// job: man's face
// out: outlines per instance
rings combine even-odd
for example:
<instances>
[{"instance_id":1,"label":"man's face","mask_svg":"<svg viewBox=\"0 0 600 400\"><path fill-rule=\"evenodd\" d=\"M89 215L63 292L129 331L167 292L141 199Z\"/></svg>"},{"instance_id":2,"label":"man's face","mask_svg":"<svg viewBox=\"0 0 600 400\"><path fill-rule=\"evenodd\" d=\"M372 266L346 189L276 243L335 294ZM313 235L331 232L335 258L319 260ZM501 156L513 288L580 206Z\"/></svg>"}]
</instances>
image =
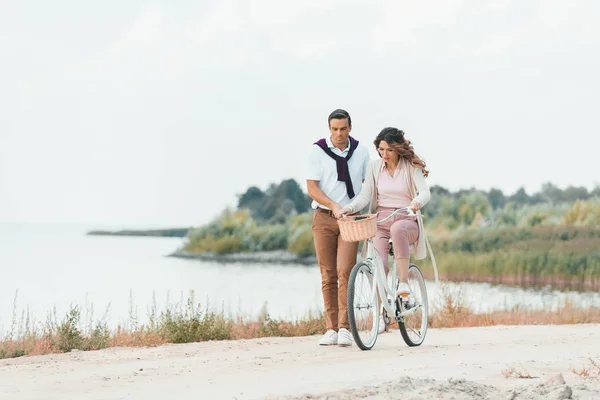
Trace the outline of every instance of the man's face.
<instances>
[{"instance_id":1,"label":"man's face","mask_svg":"<svg viewBox=\"0 0 600 400\"><path fill-rule=\"evenodd\" d=\"M351 128L348 122L348 118L340 119L334 119L336 118L330 120L329 124L329 128L331 133L331 138L333 145L341 149L345 149L348 143L348 139L350 134Z\"/></svg>"}]
</instances>

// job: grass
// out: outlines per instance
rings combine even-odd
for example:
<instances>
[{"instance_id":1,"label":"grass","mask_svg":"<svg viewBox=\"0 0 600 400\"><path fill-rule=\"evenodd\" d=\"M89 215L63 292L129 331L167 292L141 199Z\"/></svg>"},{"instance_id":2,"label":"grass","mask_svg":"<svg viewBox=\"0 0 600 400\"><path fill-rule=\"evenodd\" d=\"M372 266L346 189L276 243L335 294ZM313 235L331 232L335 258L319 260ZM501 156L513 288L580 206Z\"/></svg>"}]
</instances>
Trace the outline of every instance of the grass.
<instances>
[{"instance_id":1,"label":"grass","mask_svg":"<svg viewBox=\"0 0 600 400\"><path fill-rule=\"evenodd\" d=\"M523 309L519 307L515 307L509 310L500 310L482 313L474 313L473 309L465 300L464 292L460 289L453 292L445 285L441 285L440 289L441 295L437 297L434 309L429 318L429 326L433 328L448 328L505 325L558 325L569 324L600 323L600 308L596 307L583 308L579 307L570 300L566 301L554 311L546 309Z\"/></svg>"},{"instance_id":2,"label":"grass","mask_svg":"<svg viewBox=\"0 0 600 400\"><path fill-rule=\"evenodd\" d=\"M74 349L81 350L96 350L114 347L141 347L156 346L166 343L184 343L217 340L233 340L266 337L288 337L320 334L325 331L325 319L322 313L309 314L304 318L294 321L272 319L265 308L254 321L227 317L222 314L204 310L195 300L193 291L188 298L159 312L154 301L148 312L148 323L140 325L137 316L130 306L129 322L110 330L106 320L109 308L99 320L94 320L92 307L86 308L83 319L81 307L73 305L60 321L54 309L45 323L38 323L30 318L28 310L24 310L18 319L15 299L11 327L7 334L0 337L0 359L17 357L69 352ZM556 324L600 323L600 308L581 309L567 302L555 312L517 309L475 314L466 302L462 291L452 292L443 287L442 293L432 310L429 322L430 328L444 328L505 325ZM598 364L592 364L591 374Z\"/></svg>"},{"instance_id":3,"label":"grass","mask_svg":"<svg viewBox=\"0 0 600 400\"><path fill-rule=\"evenodd\" d=\"M571 368L571 372L585 379L600 379L600 364L593 359L589 357L589 366L585 366L580 369Z\"/></svg>"},{"instance_id":4,"label":"grass","mask_svg":"<svg viewBox=\"0 0 600 400\"><path fill-rule=\"evenodd\" d=\"M166 343L185 343L218 340L233 340L275 336L284 337L313 335L324 332L325 320L322 312L315 315L309 313L306 318L291 322L271 318L265 308L255 321L246 321L241 318L228 318L221 314L204 310L196 301L192 291L187 300L168 306L158 313L155 300L148 313L148 323L143 325L138 324L138 318L131 304L128 322L111 330L106 322L107 309L102 319L93 322L93 310L86 310L87 319L83 320L80 306L72 306L62 320L58 320L55 309L49 316L46 322L42 324L31 319L28 308L21 313L21 318L17 317L16 301L15 297L11 327L5 336L0 335L0 359L56 353L63 353L75 350L97 350L112 347L139 347L156 346Z\"/></svg>"},{"instance_id":5,"label":"grass","mask_svg":"<svg viewBox=\"0 0 600 400\"><path fill-rule=\"evenodd\" d=\"M537 226L525 228L517 227L498 229L480 229L458 230L450 235L431 231L431 242L436 257L441 261L439 267L441 279L456 281L486 282L494 284L518 285L524 287L537 287L551 285L559 289L590 290L600 290L600 230L595 227ZM430 259L418 262L430 279L431 277Z\"/></svg>"},{"instance_id":6,"label":"grass","mask_svg":"<svg viewBox=\"0 0 600 400\"><path fill-rule=\"evenodd\" d=\"M503 370L502 373L505 378L510 379L508 378L525 379L534 379L539 377L531 375L527 370L525 370L522 366L520 367L509 367Z\"/></svg>"}]
</instances>

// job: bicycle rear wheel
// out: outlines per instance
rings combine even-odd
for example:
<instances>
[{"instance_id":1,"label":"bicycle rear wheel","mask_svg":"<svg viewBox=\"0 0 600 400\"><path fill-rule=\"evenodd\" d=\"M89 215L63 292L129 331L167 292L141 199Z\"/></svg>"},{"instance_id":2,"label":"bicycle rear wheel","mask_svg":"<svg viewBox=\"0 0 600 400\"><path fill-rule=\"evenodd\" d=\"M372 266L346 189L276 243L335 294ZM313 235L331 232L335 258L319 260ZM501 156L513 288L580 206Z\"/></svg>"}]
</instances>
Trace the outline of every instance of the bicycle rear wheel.
<instances>
[{"instance_id":1,"label":"bicycle rear wheel","mask_svg":"<svg viewBox=\"0 0 600 400\"><path fill-rule=\"evenodd\" d=\"M408 346L418 346L423 343L427 331L428 319L428 301L425 281L421 272L416 265L411 264L409 268L408 277L408 282L410 289L410 294L407 303L402 304L397 298L398 308L402 313L407 312L414 311L414 313L398 317L398 323L400 332L404 340Z\"/></svg>"},{"instance_id":2,"label":"bicycle rear wheel","mask_svg":"<svg viewBox=\"0 0 600 400\"><path fill-rule=\"evenodd\" d=\"M348 313L350 329L354 339L358 347L363 350L369 350L374 346L377 339L379 327L379 319L380 301L377 292L377 286L374 279L374 270L366 261L362 261L354 266L350 275L348 285Z\"/></svg>"}]
</instances>

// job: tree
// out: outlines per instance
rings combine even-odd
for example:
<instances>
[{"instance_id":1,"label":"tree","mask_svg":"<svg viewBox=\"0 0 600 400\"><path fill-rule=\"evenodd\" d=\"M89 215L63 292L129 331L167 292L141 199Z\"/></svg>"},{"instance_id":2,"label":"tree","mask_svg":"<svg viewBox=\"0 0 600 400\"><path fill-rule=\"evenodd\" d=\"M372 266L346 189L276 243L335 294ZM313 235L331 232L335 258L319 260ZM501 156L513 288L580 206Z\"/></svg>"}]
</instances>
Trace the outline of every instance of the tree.
<instances>
[{"instance_id":1,"label":"tree","mask_svg":"<svg viewBox=\"0 0 600 400\"><path fill-rule=\"evenodd\" d=\"M274 209L274 213L271 217L269 222L276 223L284 223L291 216L296 214L293 201L287 197L280 202Z\"/></svg>"},{"instance_id":2,"label":"tree","mask_svg":"<svg viewBox=\"0 0 600 400\"><path fill-rule=\"evenodd\" d=\"M239 196L238 205L238 209L248 209L255 220L264 222L266 221L274 223L283 221L287 216L304 213L310 208L310 198L302 190L298 183L293 179L287 179L278 184L271 183L265 192L254 186L250 187L245 193Z\"/></svg>"},{"instance_id":3,"label":"tree","mask_svg":"<svg viewBox=\"0 0 600 400\"><path fill-rule=\"evenodd\" d=\"M563 197L565 201L570 202L574 202L577 200L587 200L590 196L590 195L585 187L580 187L568 186L563 193Z\"/></svg>"},{"instance_id":4,"label":"tree","mask_svg":"<svg viewBox=\"0 0 600 400\"><path fill-rule=\"evenodd\" d=\"M432 196L438 196L449 195L451 194L449 190L441 186L437 185L433 185L430 189Z\"/></svg>"},{"instance_id":5,"label":"tree","mask_svg":"<svg viewBox=\"0 0 600 400\"><path fill-rule=\"evenodd\" d=\"M509 197L509 201L520 205L525 205L530 203L530 196L528 195L523 187L520 187L514 194Z\"/></svg>"},{"instance_id":6,"label":"tree","mask_svg":"<svg viewBox=\"0 0 600 400\"><path fill-rule=\"evenodd\" d=\"M494 188L492 188L489 192L487 196L491 206L494 209L502 208L506 202L506 198L501 190Z\"/></svg>"},{"instance_id":7,"label":"tree","mask_svg":"<svg viewBox=\"0 0 600 400\"><path fill-rule=\"evenodd\" d=\"M565 198L564 199L564 194L560 188L549 182L542 184L541 192L552 204L558 204L564 202Z\"/></svg>"},{"instance_id":8,"label":"tree","mask_svg":"<svg viewBox=\"0 0 600 400\"><path fill-rule=\"evenodd\" d=\"M246 208L252 211L257 210L260 206L264 199L265 195L260 189L255 186L251 186L245 193L239 196L238 203L238 209L242 209Z\"/></svg>"},{"instance_id":9,"label":"tree","mask_svg":"<svg viewBox=\"0 0 600 400\"><path fill-rule=\"evenodd\" d=\"M276 190L276 196L280 199L287 199L291 200L293 204L295 209L297 213L302 213L307 211L310 205L310 200L306 194L302 190L297 182L293 179L289 179L281 182L279 186Z\"/></svg>"},{"instance_id":10,"label":"tree","mask_svg":"<svg viewBox=\"0 0 600 400\"><path fill-rule=\"evenodd\" d=\"M479 213L482 216L487 214L489 205L487 197L481 193L474 192L470 194L462 197L459 199L458 216L457 220L463 224L467 225L471 225Z\"/></svg>"}]
</instances>

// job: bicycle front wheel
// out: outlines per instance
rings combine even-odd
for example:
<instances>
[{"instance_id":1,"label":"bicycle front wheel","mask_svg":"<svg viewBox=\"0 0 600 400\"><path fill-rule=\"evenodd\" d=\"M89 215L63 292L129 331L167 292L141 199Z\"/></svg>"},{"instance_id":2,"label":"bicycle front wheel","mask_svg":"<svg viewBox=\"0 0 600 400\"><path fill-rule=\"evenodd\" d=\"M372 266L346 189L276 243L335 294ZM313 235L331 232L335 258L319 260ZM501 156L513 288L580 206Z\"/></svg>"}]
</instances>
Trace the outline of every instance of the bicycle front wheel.
<instances>
[{"instance_id":1,"label":"bicycle front wheel","mask_svg":"<svg viewBox=\"0 0 600 400\"><path fill-rule=\"evenodd\" d=\"M348 285L348 303L347 305L350 329L354 339L358 347L363 350L369 350L374 346L378 336L380 303L373 269L366 261L362 261L354 266L350 275Z\"/></svg>"},{"instance_id":2,"label":"bicycle front wheel","mask_svg":"<svg viewBox=\"0 0 600 400\"><path fill-rule=\"evenodd\" d=\"M418 346L423 343L427 331L428 321L428 301L424 278L417 265L411 264L408 273L408 284L410 288L410 294L407 302L401 305L398 298L398 307L402 315L398 319L399 330L404 340L408 346Z\"/></svg>"}]
</instances>

